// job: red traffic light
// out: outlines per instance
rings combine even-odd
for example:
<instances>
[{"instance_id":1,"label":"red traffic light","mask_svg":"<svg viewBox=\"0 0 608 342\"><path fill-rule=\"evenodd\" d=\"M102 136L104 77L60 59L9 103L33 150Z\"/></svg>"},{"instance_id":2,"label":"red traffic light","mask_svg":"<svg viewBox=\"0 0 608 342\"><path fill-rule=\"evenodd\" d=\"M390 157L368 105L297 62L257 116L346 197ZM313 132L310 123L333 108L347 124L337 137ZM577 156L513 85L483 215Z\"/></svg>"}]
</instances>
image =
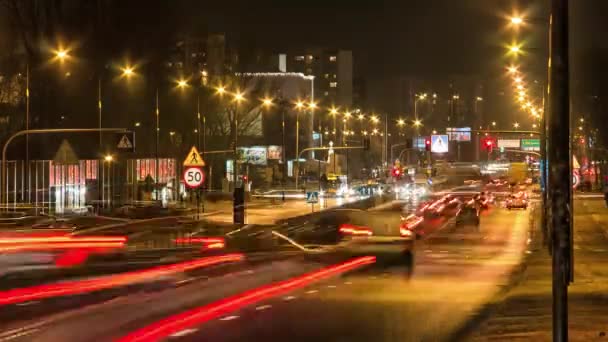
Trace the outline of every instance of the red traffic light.
<instances>
[{"instance_id":1,"label":"red traffic light","mask_svg":"<svg viewBox=\"0 0 608 342\"><path fill-rule=\"evenodd\" d=\"M431 145L432 143L430 138L425 138L425 150L427 151L431 151Z\"/></svg>"},{"instance_id":2,"label":"red traffic light","mask_svg":"<svg viewBox=\"0 0 608 342\"><path fill-rule=\"evenodd\" d=\"M492 147L493 143L491 140L487 140L486 142L486 146L488 147Z\"/></svg>"}]
</instances>

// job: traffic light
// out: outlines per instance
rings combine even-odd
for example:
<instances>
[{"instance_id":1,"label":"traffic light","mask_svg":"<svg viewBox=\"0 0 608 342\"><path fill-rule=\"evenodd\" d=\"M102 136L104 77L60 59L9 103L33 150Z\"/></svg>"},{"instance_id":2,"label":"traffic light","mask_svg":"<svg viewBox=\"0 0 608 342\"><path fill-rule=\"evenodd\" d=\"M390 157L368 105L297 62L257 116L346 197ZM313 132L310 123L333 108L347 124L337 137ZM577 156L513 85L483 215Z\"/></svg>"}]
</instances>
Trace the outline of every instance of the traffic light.
<instances>
[{"instance_id":1,"label":"traffic light","mask_svg":"<svg viewBox=\"0 0 608 342\"><path fill-rule=\"evenodd\" d=\"M392 176L397 179L401 179L400 178L402 174L402 171L400 167L394 166L392 170Z\"/></svg>"},{"instance_id":2,"label":"traffic light","mask_svg":"<svg viewBox=\"0 0 608 342\"><path fill-rule=\"evenodd\" d=\"M425 138L425 150L427 151L431 151L431 139L429 138Z\"/></svg>"},{"instance_id":3,"label":"traffic light","mask_svg":"<svg viewBox=\"0 0 608 342\"><path fill-rule=\"evenodd\" d=\"M370 149L370 143L371 145L370 138L370 137L365 136L363 139L363 148L366 152L367 151Z\"/></svg>"},{"instance_id":4,"label":"traffic light","mask_svg":"<svg viewBox=\"0 0 608 342\"><path fill-rule=\"evenodd\" d=\"M492 151L493 147L493 142L491 140L487 140L486 143L486 148L488 151Z\"/></svg>"}]
</instances>

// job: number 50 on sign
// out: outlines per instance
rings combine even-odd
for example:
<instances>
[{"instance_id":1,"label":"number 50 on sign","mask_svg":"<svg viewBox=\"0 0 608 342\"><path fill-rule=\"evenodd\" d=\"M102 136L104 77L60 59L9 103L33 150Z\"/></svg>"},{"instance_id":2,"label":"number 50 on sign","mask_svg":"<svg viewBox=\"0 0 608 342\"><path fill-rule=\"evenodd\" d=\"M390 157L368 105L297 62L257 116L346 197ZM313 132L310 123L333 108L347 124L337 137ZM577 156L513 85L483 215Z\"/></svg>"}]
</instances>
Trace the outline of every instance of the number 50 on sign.
<instances>
[{"instance_id":1,"label":"number 50 on sign","mask_svg":"<svg viewBox=\"0 0 608 342\"><path fill-rule=\"evenodd\" d=\"M187 167L184 171L183 176L183 180L185 184L188 188L197 188L203 184L204 180L204 174L201 168L195 167Z\"/></svg>"}]
</instances>

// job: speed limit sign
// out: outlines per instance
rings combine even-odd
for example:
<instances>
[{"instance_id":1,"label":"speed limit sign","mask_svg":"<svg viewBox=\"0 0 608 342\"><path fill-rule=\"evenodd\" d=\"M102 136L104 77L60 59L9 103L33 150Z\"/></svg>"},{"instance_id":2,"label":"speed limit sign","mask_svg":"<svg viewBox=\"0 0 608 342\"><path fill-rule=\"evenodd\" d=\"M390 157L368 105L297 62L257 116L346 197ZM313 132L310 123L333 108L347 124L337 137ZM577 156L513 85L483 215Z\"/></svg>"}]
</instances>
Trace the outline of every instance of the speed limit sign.
<instances>
[{"instance_id":1,"label":"speed limit sign","mask_svg":"<svg viewBox=\"0 0 608 342\"><path fill-rule=\"evenodd\" d=\"M204 174L202 170L198 167L187 167L184 171L183 176L183 180L185 184L188 188L197 188L203 184L204 180Z\"/></svg>"}]
</instances>

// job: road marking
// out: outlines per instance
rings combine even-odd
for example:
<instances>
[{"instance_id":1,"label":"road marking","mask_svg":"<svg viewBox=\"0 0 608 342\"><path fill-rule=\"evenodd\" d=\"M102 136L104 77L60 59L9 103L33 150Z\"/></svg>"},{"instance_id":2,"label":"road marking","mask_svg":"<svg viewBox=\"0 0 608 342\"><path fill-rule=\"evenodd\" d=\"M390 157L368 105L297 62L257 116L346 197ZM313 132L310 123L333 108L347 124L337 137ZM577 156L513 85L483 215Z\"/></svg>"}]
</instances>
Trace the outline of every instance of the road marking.
<instances>
[{"instance_id":1,"label":"road marking","mask_svg":"<svg viewBox=\"0 0 608 342\"><path fill-rule=\"evenodd\" d=\"M0 337L0 341L7 341L18 338L28 335L32 334L40 329L34 328L32 329L27 330L23 331L20 331L14 334L1 338Z\"/></svg>"},{"instance_id":2,"label":"road marking","mask_svg":"<svg viewBox=\"0 0 608 342\"><path fill-rule=\"evenodd\" d=\"M271 305L260 305L262 306L257 306L255 309L258 311L260 311L271 308L273 306Z\"/></svg>"},{"instance_id":3,"label":"road marking","mask_svg":"<svg viewBox=\"0 0 608 342\"><path fill-rule=\"evenodd\" d=\"M173 334L169 335L169 337L182 337L193 333L197 331L199 329L193 328L189 329L185 329L177 332Z\"/></svg>"},{"instance_id":4,"label":"road marking","mask_svg":"<svg viewBox=\"0 0 608 342\"><path fill-rule=\"evenodd\" d=\"M344 284L346 285L350 285L353 283L350 281L345 281Z\"/></svg>"},{"instance_id":5,"label":"road marking","mask_svg":"<svg viewBox=\"0 0 608 342\"><path fill-rule=\"evenodd\" d=\"M176 285L179 285L190 282L196 279L194 278L186 278L188 279L181 280L177 282L173 283Z\"/></svg>"},{"instance_id":6,"label":"road marking","mask_svg":"<svg viewBox=\"0 0 608 342\"><path fill-rule=\"evenodd\" d=\"M327 288L336 288L336 285L328 285Z\"/></svg>"},{"instance_id":7,"label":"road marking","mask_svg":"<svg viewBox=\"0 0 608 342\"><path fill-rule=\"evenodd\" d=\"M425 249L424 252L429 253L433 252L433 250L431 249Z\"/></svg>"},{"instance_id":8,"label":"road marking","mask_svg":"<svg viewBox=\"0 0 608 342\"><path fill-rule=\"evenodd\" d=\"M228 321L232 320L237 319L240 317L236 315L229 315L231 316L226 316L222 318L219 319L222 321Z\"/></svg>"},{"instance_id":9,"label":"road marking","mask_svg":"<svg viewBox=\"0 0 608 342\"><path fill-rule=\"evenodd\" d=\"M295 297L297 296L287 296L283 298L285 301L289 301L297 298Z\"/></svg>"},{"instance_id":10,"label":"road marking","mask_svg":"<svg viewBox=\"0 0 608 342\"><path fill-rule=\"evenodd\" d=\"M20 306L27 306L37 304L41 301L28 301L23 303L18 303L15 305Z\"/></svg>"},{"instance_id":11,"label":"road marking","mask_svg":"<svg viewBox=\"0 0 608 342\"><path fill-rule=\"evenodd\" d=\"M318 292L318 290L310 290L305 293L307 294L313 294Z\"/></svg>"}]
</instances>

